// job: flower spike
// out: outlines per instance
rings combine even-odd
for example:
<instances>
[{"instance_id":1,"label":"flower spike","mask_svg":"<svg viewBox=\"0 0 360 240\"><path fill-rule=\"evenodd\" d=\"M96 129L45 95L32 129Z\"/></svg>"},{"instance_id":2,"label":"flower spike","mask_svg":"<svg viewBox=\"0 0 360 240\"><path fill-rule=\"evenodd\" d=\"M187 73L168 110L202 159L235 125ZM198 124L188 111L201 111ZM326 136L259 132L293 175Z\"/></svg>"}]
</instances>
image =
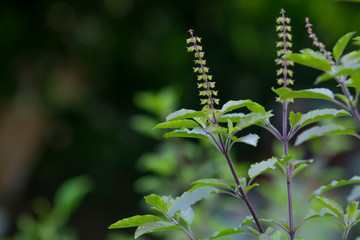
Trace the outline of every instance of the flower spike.
<instances>
[{"instance_id":1,"label":"flower spike","mask_svg":"<svg viewBox=\"0 0 360 240\"><path fill-rule=\"evenodd\" d=\"M275 61L277 65L280 65L280 69L277 70L277 75L282 77L276 80L278 84L285 88L289 85L293 85L295 81L290 78L293 76L293 71L289 69L289 66L293 66L295 62L281 58L285 55L292 53L291 49L292 45L291 39L292 39L291 31L292 27L289 25L291 21L290 18L285 17L285 13L284 9L281 9L281 16L276 19L277 26L276 27L276 31L278 32L278 36L281 40L276 43L276 48L280 48L277 52L277 57L278 57Z\"/></svg>"},{"instance_id":2,"label":"flower spike","mask_svg":"<svg viewBox=\"0 0 360 240\"><path fill-rule=\"evenodd\" d=\"M331 52L327 51L324 44L318 40L318 39L315 33L313 33L312 26L308 17L306 17L305 20L306 24L305 26L307 29L309 36L313 41L313 44L320 49L320 51L333 66L335 64L333 60L333 58Z\"/></svg>"},{"instance_id":3,"label":"flower spike","mask_svg":"<svg viewBox=\"0 0 360 240\"><path fill-rule=\"evenodd\" d=\"M186 40L187 44L191 44L191 46L187 47L188 52L194 52L195 59L194 61L195 63L194 72L199 74L196 79L203 82L197 84L199 89L199 95L205 98L201 99L201 104L207 106L211 110L215 110L214 105L219 105L219 99L213 97L218 95L217 91L214 90L215 86L215 82L211 82L212 78L212 75L208 75L210 69L206 65L206 60L203 59L204 57L203 47L198 44L201 43L201 38L194 36L194 31L190 29L188 32L190 33L191 37Z\"/></svg>"}]
</instances>

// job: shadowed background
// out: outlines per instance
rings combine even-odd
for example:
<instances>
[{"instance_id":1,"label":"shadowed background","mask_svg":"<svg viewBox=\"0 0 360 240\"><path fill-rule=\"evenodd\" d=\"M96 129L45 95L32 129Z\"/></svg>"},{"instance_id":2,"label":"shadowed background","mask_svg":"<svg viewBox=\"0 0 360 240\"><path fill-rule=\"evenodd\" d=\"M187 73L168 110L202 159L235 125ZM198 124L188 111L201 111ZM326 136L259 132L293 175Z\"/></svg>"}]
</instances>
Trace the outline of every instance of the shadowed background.
<instances>
[{"instance_id":1,"label":"shadowed background","mask_svg":"<svg viewBox=\"0 0 360 240\"><path fill-rule=\"evenodd\" d=\"M67 223L75 229L79 239L105 239L109 232L106 228L118 219L139 213L139 204L143 196L134 192L133 182L142 175L135 164L142 153L153 150L158 141L138 134L129 125L130 117L143 112L133 102L135 92L149 90L156 91L171 84L179 95L178 108L200 109L195 77L192 71L192 54L186 52L185 43L190 28L195 29L195 34L202 37L207 64L216 81L222 103L232 99L251 99L264 105L268 109L280 107L274 103L275 97L270 88L276 85L275 19L283 7L292 20L294 51L312 46L304 27L304 20L307 15L314 25L313 29L330 50L339 37L350 31L358 31L360 27L360 3L341 3L330 0L293 0L179 1L114 0L30 1L13 0L0 2L0 221L0 236L10 236L17 231L16 220L20 213L32 211L32 204L35 198L42 196L51 200L61 183L74 176L89 175L93 182L93 188ZM266 133L258 148L239 147L238 154L248 162L258 161L271 154L270 137ZM317 72L298 65L295 69L295 89L311 87Z\"/></svg>"}]
</instances>

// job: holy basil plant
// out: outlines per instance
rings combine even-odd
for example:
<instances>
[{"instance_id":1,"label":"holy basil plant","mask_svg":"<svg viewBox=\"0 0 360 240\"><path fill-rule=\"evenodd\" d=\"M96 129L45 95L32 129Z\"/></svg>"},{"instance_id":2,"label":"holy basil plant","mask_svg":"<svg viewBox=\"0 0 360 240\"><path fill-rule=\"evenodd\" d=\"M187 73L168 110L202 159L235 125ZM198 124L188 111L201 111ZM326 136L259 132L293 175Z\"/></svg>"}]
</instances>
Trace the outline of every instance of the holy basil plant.
<instances>
[{"instance_id":1,"label":"holy basil plant","mask_svg":"<svg viewBox=\"0 0 360 240\"><path fill-rule=\"evenodd\" d=\"M346 239L351 228L360 221L360 212L356 198L360 196L360 191L357 186L349 196L346 210L334 200L323 196L323 193L345 185L360 183L360 177L355 176L348 180L334 181L327 185L321 186L311 194L308 201L315 201L323 207L319 209L309 209L300 222L295 222L293 207L293 178L312 163L314 159L297 159L289 154L290 145L298 146L315 138L331 135L349 135L360 138L355 129L333 123L323 124L322 121L342 117L353 117L360 127L360 116L357 108L360 91L360 49L345 54L345 48L351 40L355 45L360 46L360 37L355 37L355 32L349 33L340 38L330 53L314 34L308 18L306 18L306 28L311 39L318 50L305 49L298 53L291 52L293 38L291 22L282 9L276 21L276 32L279 39L276 43L277 53L276 64L279 68L276 72L278 88L271 88L277 96L276 100L282 107L281 124L272 124L270 119L273 115L271 110L267 110L261 105L249 99L232 100L220 105L216 84L206 65L205 54L199 37L195 36L193 30L189 30L190 37L186 40L188 52L194 53L195 66L193 70L196 76L202 110L182 109L169 114L163 122L156 125L154 129L169 129L164 138L194 138L209 142L222 154L232 176L233 182L215 178L200 179L192 183L193 187L178 197L151 195L145 197L145 202L154 210L153 214L140 215L120 220L109 227L111 229L136 227L135 239L145 234L164 230L181 231L189 239L214 239L238 234L259 239L271 239L275 240L290 239L306 239L296 235L303 223L319 217L331 217L342 230L343 234L342 239ZM224 229L205 236L195 236L191 226L195 216L193 208L197 202L219 193L229 195L242 201L247 209L249 215L242 216L243 220ZM260 218L248 196L250 190L260 185L255 180L260 175L277 168L284 174L287 195L286 220L276 219ZM229 153L235 143L243 143L256 148L260 136L243 130L254 126L265 128L281 143L283 152L280 156L274 156L266 160L255 163L249 167L247 176L239 176ZM291 88L294 84L292 67L296 63L315 68L323 72L315 81L315 85L333 79L342 92L335 94L332 90L325 88L316 88L295 90ZM310 98L330 101L340 108L330 108L316 109L303 113L291 111L290 108L298 98ZM280 130L275 125L280 125Z\"/></svg>"}]
</instances>

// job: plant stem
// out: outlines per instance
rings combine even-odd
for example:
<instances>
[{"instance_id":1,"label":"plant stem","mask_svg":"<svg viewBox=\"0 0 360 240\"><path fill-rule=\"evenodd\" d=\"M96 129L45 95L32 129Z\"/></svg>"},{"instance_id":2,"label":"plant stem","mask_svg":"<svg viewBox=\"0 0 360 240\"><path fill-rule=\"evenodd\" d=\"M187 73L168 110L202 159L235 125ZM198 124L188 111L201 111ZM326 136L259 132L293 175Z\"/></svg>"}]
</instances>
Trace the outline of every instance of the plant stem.
<instances>
[{"instance_id":1,"label":"plant stem","mask_svg":"<svg viewBox=\"0 0 360 240\"><path fill-rule=\"evenodd\" d=\"M229 152L223 151L225 152L222 152L226 159L236 184L238 186L239 190L240 196L244 201L248 208L255 222L260 233L264 233L264 230L254 209L245 192L241 184L236 172L233 164L228 153ZM222 146L224 146L222 140L221 142Z\"/></svg>"},{"instance_id":2,"label":"plant stem","mask_svg":"<svg viewBox=\"0 0 360 240\"><path fill-rule=\"evenodd\" d=\"M294 228L293 211L292 200L292 194L291 177L291 173L292 171L290 169L289 162L286 163L287 169L286 175L287 179L287 185L288 203L289 223L289 231L290 239L293 240L294 238L295 233ZM288 102L284 101L283 106L283 135L282 139L283 145L284 155L287 156L288 154L288 147L287 128Z\"/></svg>"},{"instance_id":3,"label":"plant stem","mask_svg":"<svg viewBox=\"0 0 360 240\"><path fill-rule=\"evenodd\" d=\"M174 219L171 219L172 222L176 225L181 227L183 232L185 233L190 240L195 240L195 239L192 234L193 233L189 233L189 231L188 231L182 226Z\"/></svg>"},{"instance_id":4,"label":"plant stem","mask_svg":"<svg viewBox=\"0 0 360 240\"><path fill-rule=\"evenodd\" d=\"M342 239L341 237L342 240L346 240L349 233L349 229L347 229L349 228L345 229L342 235Z\"/></svg>"},{"instance_id":5,"label":"plant stem","mask_svg":"<svg viewBox=\"0 0 360 240\"><path fill-rule=\"evenodd\" d=\"M337 81L340 85L346 97L347 98L350 105L350 110L353 116L357 122L360 127L360 116L356 106L352 103L352 101L350 93L348 87L346 85L344 80L342 79L337 79Z\"/></svg>"}]
</instances>

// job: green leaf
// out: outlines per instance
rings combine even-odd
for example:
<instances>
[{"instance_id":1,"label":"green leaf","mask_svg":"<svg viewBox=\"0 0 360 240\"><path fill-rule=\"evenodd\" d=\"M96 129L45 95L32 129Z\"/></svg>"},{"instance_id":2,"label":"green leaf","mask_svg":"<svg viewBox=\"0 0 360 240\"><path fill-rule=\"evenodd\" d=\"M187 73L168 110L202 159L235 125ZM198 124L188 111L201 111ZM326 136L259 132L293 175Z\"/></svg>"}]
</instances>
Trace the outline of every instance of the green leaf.
<instances>
[{"instance_id":1,"label":"green leaf","mask_svg":"<svg viewBox=\"0 0 360 240\"><path fill-rule=\"evenodd\" d=\"M248 135L241 137L238 138L234 136L231 136L231 140L235 142L239 142L243 143L256 147L258 141L260 137L258 135L254 134L248 134Z\"/></svg>"},{"instance_id":2,"label":"green leaf","mask_svg":"<svg viewBox=\"0 0 360 240\"><path fill-rule=\"evenodd\" d=\"M188 109L182 109L177 111L176 111L170 114L166 117L166 121L181 119L184 119L198 117L205 117L205 113L202 111L196 111Z\"/></svg>"},{"instance_id":3,"label":"green leaf","mask_svg":"<svg viewBox=\"0 0 360 240\"><path fill-rule=\"evenodd\" d=\"M346 213L345 218L347 218L349 221L349 225L350 225L354 222L355 222L358 215L358 208L359 202L357 201L353 201L349 203L346 209Z\"/></svg>"},{"instance_id":4,"label":"green leaf","mask_svg":"<svg viewBox=\"0 0 360 240\"><path fill-rule=\"evenodd\" d=\"M293 91L290 89L278 88L280 89L274 90L279 96L281 100L285 100L291 98L306 98L319 99L323 99L331 101L335 98L333 92L328 89L324 88L319 88L309 89L297 91Z\"/></svg>"},{"instance_id":5,"label":"green leaf","mask_svg":"<svg viewBox=\"0 0 360 240\"><path fill-rule=\"evenodd\" d=\"M317 126L310 128L306 130L300 134L299 135L296 140L295 145L296 146L303 143L304 142L318 137L330 135L350 135L355 134L354 130L346 128L344 126L332 124L328 124L328 125L321 126Z\"/></svg>"},{"instance_id":6,"label":"green leaf","mask_svg":"<svg viewBox=\"0 0 360 240\"><path fill-rule=\"evenodd\" d=\"M247 215L249 216L245 216L242 220L239 225L239 227L242 227L249 224L254 222L253 216L251 215Z\"/></svg>"},{"instance_id":7,"label":"green leaf","mask_svg":"<svg viewBox=\"0 0 360 240\"><path fill-rule=\"evenodd\" d=\"M328 208L322 208L321 210L317 212L311 209L309 210L305 216L304 222L305 221L315 218L322 217L337 217L336 213L335 213L331 210Z\"/></svg>"},{"instance_id":8,"label":"green leaf","mask_svg":"<svg viewBox=\"0 0 360 240\"><path fill-rule=\"evenodd\" d=\"M261 186L257 183L253 183L255 184L252 184L248 186L245 188L245 192L249 192L252 188L259 186Z\"/></svg>"},{"instance_id":9,"label":"green leaf","mask_svg":"<svg viewBox=\"0 0 360 240\"><path fill-rule=\"evenodd\" d=\"M166 201L162 198L159 196L155 194L151 194L151 195L145 197L145 202L150 205L155 209L166 215L168 210L168 205Z\"/></svg>"},{"instance_id":10,"label":"green leaf","mask_svg":"<svg viewBox=\"0 0 360 240\"><path fill-rule=\"evenodd\" d=\"M285 59L294 61L296 63L304 65L310 67L325 71L327 71L331 70L331 65L327 59L321 54L308 49L309 50L303 51L300 55L299 53L289 54L283 57L285 58Z\"/></svg>"},{"instance_id":11,"label":"green leaf","mask_svg":"<svg viewBox=\"0 0 360 240\"><path fill-rule=\"evenodd\" d=\"M358 185L354 187L351 191L351 192L347 198L347 201L350 202L356 200L360 198L360 185Z\"/></svg>"},{"instance_id":12,"label":"green leaf","mask_svg":"<svg viewBox=\"0 0 360 240\"><path fill-rule=\"evenodd\" d=\"M359 62L360 62L360 51L353 51L345 55L341 58L341 63L345 66L347 66L355 64Z\"/></svg>"},{"instance_id":13,"label":"green leaf","mask_svg":"<svg viewBox=\"0 0 360 240\"><path fill-rule=\"evenodd\" d=\"M312 193L311 197L315 196L316 195L320 195L325 192L333 189L339 187L346 185L358 183L360 183L360 177L358 176L353 176L351 179L347 180L338 180L340 181L333 180L330 184L326 185L320 187Z\"/></svg>"},{"instance_id":14,"label":"green leaf","mask_svg":"<svg viewBox=\"0 0 360 240\"><path fill-rule=\"evenodd\" d=\"M351 32L349 33L348 33L343 36L338 40L333 49L333 54L335 61L338 61L339 58L342 54L349 41L350 41L352 37L355 33L356 32Z\"/></svg>"},{"instance_id":15,"label":"green leaf","mask_svg":"<svg viewBox=\"0 0 360 240\"><path fill-rule=\"evenodd\" d=\"M358 92L360 91L360 72L358 73L356 73L352 74L350 79L346 82L346 86L355 88L355 91Z\"/></svg>"},{"instance_id":16,"label":"green leaf","mask_svg":"<svg viewBox=\"0 0 360 240\"><path fill-rule=\"evenodd\" d=\"M181 197L176 198L169 208L168 213L168 218L172 218L177 211L185 210L186 209L200 200L204 198L208 198L214 193L218 193L220 190L216 188L208 186L200 186L202 187L195 188L183 193Z\"/></svg>"},{"instance_id":17,"label":"green leaf","mask_svg":"<svg viewBox=\"0 0 360 240\"><path fill-rule=\"evenodd\" d=\"M207 134L200 128L195 128L191 130L185 128L183 129L175 130L175 131L164 134L165 139L166 138L173 137L182 137L195 138L199 138L208 140L209 139Z\"/></svg>"},{"instance_id":18,"label":"green leaf","mask_svg":"<svg viewBox=\"0 0 360 240\"><path fill-rule=\"evenodd\" d=\"M289 117L290 126L292 127L301 119L302 115L301 113L296 113L296 114L292 111L291 110Z\"/></svg>"},{"instance_id":19,"label":"green leaf","mask_svg":"<svg viewBox=\"0 0 360 240\"><path fill-rule=\"evenodd\" d=\"M241 100L233 101L235 100L231 100L226 103L225 103L220 111L221 114L232 111L239 108L246 107L251 111L254 112L265 113L265 108L260 105L250 100Z\"/></svg>"},{"instance_id":20,"label":"green leaf","mask_svg":"<svg viewBox=\"0 0 360 240\"><path fill-rule=\"evenodd\" d=\"M162 220L158 217L151 215L138 215L132 217L123 219L111 225L110 225L109 229L123 228L134 227L145 224L146 223L153 222L157 222Z\"/></svg>"},{"instance_id":21,"label":"green leaf","mask_svg":"<svg viewBox=\"0 0 360 240\"><path fill-rule=\"evenodd\" d=\"M145 234L163 230L182 230L182 227L176 225L172 223L163 221L158 221L160 222L154 222L146 223L138 227L135 233L135 238L137 238Z\"/></svg>"},{"instance_id":22,"label":"green leaf","mask_svg":"<svg viewBox=\"0 0 360 240\"><path fill-rule=\"evenodd\" d=\"M246 233L248 233L243 230L239 229L227 228L228 229L221 230L221 231L214 234L208 239L214 239L222 237L236 234Z\"/></svg>"},{"instance_id":23,"label":"green leaf","mask_svg":"<svg viewBox=\"0 0 360 240\"><path fill-rule=\"evenodd\" d=\"M189 207L186 209L181 211L180 213L180 217L186 222L187 222L188 225L192 225L191 224L195 216L195 214L192 208L190 207Z\"/></svg>"},{"instance_id":24,"label":"green leaf","mask_svg":"<svg viewBox=\"0 0 360 240\"><path fill-rule=\"evenodd\" d=\"M225 114L220 117L219 122L224 123L228 122L228 119L232 121L233 122L237 123L242 118L247 115L243 114L245 113L227 113L229 114Z\"/></svg>"},{"instance_id":25,"label":"green leaf","mask_svg":"<svg viewBox=\"0 0 360 240\"><path fill-rule=\"evenodd\" d=\"M318 110L313 110L305 114L303 114L301 118L298 122L299 126L302 127L315 122L322 120L336 117L347 116L351 116L351 114L345 110L341 109L342 110L332 109L316 109Z\"/></svg>"},{"instance_id":26,"label":"green leaf","mask_svg":"<svg viewBox=\"0 0 360 240\"><path fill-rule=\"evenodd\" d=\"M285 232L280 231L276 231L272 236L271 240L287 240L287 238Z\"/></svg>"},{"instance_id":27,"label":"green leaf","mask_svg":"<svg viewBox=\"0 0 360 240\"><path fill-rule=\"evenodd\" d=\"M252 113L247 115L242 118L241 117L239 121L236 125L235 128L239 131L256 123L260 121L265 120L274 115L269 112L265 112L267 113Z\"/></svg>"},{"instance_id":28,"label":"green leaf","mask_svg":"<svg viewBox=\"0 0 360 240\"><path fill-rule=\"evenodd\" d=\"M329 71L321 75L316 79L315 84L317 84L331 79L334 78L346 75L350 75L355 73L359 71L360 69L360 63L356 63L358 64L355 64L347 66L339 66L335 69L331 71Z\"/></svg>"},{"instance_id":29,"label":"green leaf","mask_svg":"<svg viewBox=\"0 0 360 240\"><path fill-rule=\"evenodd\" d=\"M268 160L257 163L251 165L249 171L248 169L248 174L251 180L267 171L271 169L275 169L278 161L278 159L274 157L269 159Z\"/></svg>"},{"instance_id":30,"label":"green leaf","mask_svg":"<svg viewBox=\"0 0 360 240\"><path fill-rule=\"evenodd\" d=\"M293 177L303 170L304 168L308 167L308 164L304 163L303 163L301 164L300 164L296 167L292 173L291 177Z\"/></svg>"},{"instance_id":31,"label":"green leaf","mask_svg":"<svg viewBox=\"0 0 360 240\"><path fill-rule=\"evenodd\" d=\"M336 1L345 2L360 2L360 0L338 0Z\"/></svg>"},{"instance_id":32,"label":"green leaf","mask_svg":"<svg viewBox=\"0 0 360 240\"><path fill-rule=\"evenodd\" d=\"M342 219L343 219L344 211L340 204L339 204L335 201L331 199L329 199L323 196L314 196L315 200L316 199L336 214L336 216Z\"/></svg>"},{"instance_id":33,"label":"green leaf","mask_svg":"<svg viewBox=\"0 0 360 240\"><path fill-rule=\"evenodd\" d=\"M194 182L192 184L200 186L208 186L224 188L228 189L232 189L232 186L230 184L223 180L214 178L210 178L212 179L201 179Z\"/></svg>"},{"instance_id":34,"label":"green leaf","mask_svg":"<svg viewBox=\"0 0 360 240\"><path fill-rule=\"evenodd\" d=\"M341 94L336 94L334 95L338 98L344 103L348 106L349 106L349 102L345 95Z\"/></svg>"},{"instance_id":35,"label":"green leaf","mask_svg":"<svg viewBox=\"0 0 360 240\"><path fill-rule=\"evenodd\" d=\"M169 121L162 123L159 124L154 127L155 129L164 128L168 129L173 128L192 128L199 127L199 124L192 120L188 120L184 119L186 120L179 120Z\"/></svg>"}]
</instances>

